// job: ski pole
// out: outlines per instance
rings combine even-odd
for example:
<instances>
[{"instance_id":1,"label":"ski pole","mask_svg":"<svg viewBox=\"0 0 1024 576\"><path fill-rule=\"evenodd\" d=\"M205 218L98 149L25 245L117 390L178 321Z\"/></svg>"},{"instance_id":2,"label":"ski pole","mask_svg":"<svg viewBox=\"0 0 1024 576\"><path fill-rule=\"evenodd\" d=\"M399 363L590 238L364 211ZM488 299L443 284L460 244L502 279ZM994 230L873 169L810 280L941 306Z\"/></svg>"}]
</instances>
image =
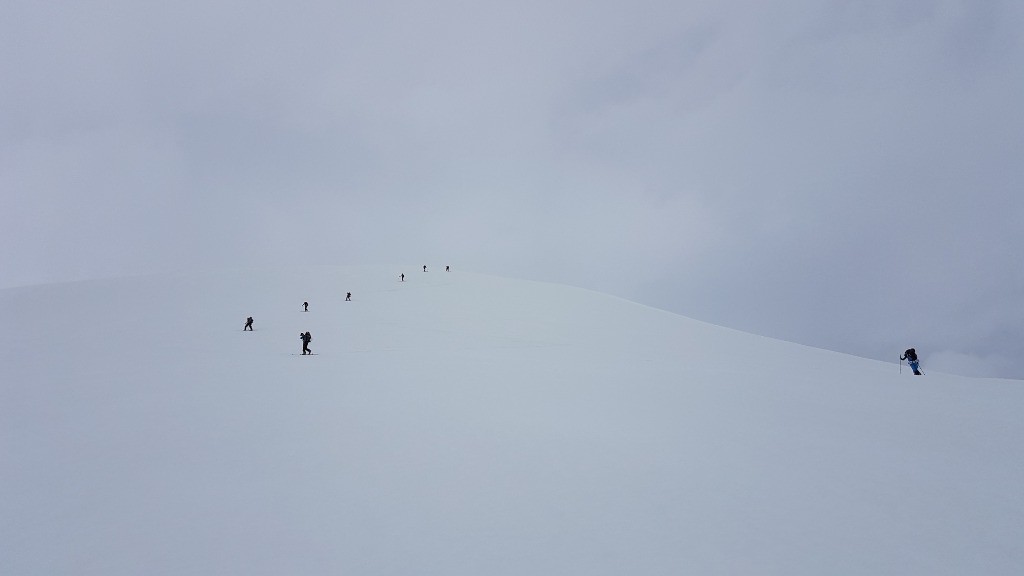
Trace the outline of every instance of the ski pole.
<instances>
[{"instance_id":1,"label":"ski pole","mask_svg":"<svg viewBox=\"0 0 1024 576\"><path fill-rule=\"evenodd\" d=\"M900 362L900 375L902 372L902 363L903 361L901 357Z\"/></svg>"}]
</instances>

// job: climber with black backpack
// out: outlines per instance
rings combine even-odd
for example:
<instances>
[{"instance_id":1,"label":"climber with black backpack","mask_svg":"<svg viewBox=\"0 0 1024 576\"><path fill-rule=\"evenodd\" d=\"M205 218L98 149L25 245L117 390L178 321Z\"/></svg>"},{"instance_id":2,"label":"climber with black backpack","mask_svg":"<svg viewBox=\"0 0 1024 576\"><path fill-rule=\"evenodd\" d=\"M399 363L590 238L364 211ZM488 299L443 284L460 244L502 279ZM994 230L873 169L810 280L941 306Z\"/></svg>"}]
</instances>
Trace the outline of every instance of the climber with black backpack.
<instances>
[{"instance_id":1,"label":"climber with black backpack","mask_svg":"<svg viewBox=\"0 0 1024 576\"><path fill-rule=\"evenodd\" d=\"M901 362L905 359L912 370L914 375L923 375L919 368L919 361L915 348L911 348L906 350L904 354L900 358Z\"/></svg>"}]
</instances>

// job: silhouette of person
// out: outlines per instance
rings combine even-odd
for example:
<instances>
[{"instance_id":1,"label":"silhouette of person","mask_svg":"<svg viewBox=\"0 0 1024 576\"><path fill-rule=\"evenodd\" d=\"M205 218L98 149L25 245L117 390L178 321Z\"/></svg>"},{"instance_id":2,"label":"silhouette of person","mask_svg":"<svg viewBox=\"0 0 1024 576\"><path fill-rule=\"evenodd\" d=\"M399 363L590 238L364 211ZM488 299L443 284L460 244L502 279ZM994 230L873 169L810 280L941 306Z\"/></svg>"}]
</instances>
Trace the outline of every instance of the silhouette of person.
<instances>
[{"instance_id":1,"label":"silhouette of person","mask_svg":"<svg viewBox=\"0 0 1024 576\"><path fill-rule=\"evenodd\" d=\"M446 265L445 270L447 272L451 271L450 270L450 266Z\"/></svg>"},{"instance_id":2,"label":"silhouette of person","mask_svg":"<svg viewBox=\"0 0 1024 576\"><path fill-rule=\"evenodd\" d=\"M304 312L308 312L308 302L303 302Z\"/></svg>"},{"instance_id":3,"label":"silhouette of person","mask_svg":"<svg viewBox=\"0 0 1024 576\"><path fill-rule=\"evenodd\" d=\"M351 292L347 292L345 301L351 301Z\"/></svg>"},{"instance_id":4,"label":"silhouette of person","mask_svg":"<svg viewBox=\"0 0 1024 576\"><path fill-rule=\"evenodd\" d=\"M247 330L252 331L253 329L252 324L253 326L253 319L252 317L248 317L244 326L243 331Z\"/></svg>"},{"instance_id":5,"label":"silhouette of person","mask_svg":"<svg viewBox=\"0 0 1024 576\"><path fill-rule=\"evenodd\" d=\"M404 281L404 273L402 273L401 275L400 273L400 278L403 283Z\"/></svg>"},{"instance_id":6,"label":"silhouette of person","mask_svg":"<svg viewBox=\"0 0 1024 576\"><path fill-rule=\"evenodd\" d=\"M920 375L924 374L920 370L919 366L920 366L917 354L915 348L911 348L906 350L904 354L899 358L902 360L907 360L909 365L912 370L914 375Z\"/></svg>"},{"instance_id":7,"label":"silhouette of person","mask_svg":"<svg viewBox=\"0 0 1024 576\"><path fill-rule=\"evenodd\" d=\"M303 344L302 351L302 355L312 354L312 353L308 346L311 339L311 335L309 331L299 334Z\"/></svg>"},{"instance_id":8,"label":"silhouette of person","mask_svg":"<svg viewBox=\"0 0 1024 576\"><path fill-rule=\"evenodd\" d=\"M423 267L423 272L427 272L427 267L425 264Z\"/></svg>"}]
</instances>

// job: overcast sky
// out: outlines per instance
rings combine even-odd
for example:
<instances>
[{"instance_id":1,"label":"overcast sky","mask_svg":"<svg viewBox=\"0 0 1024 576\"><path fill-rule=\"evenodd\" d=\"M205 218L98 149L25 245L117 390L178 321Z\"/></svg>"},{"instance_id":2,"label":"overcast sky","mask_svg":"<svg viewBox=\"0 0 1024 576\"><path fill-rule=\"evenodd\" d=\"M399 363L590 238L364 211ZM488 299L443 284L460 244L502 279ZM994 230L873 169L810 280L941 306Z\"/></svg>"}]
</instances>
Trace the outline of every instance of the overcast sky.
<instances>
[{"instance_id":1,"label":"overcast sky","mask_svg":"<svg viewBox=\"0 0 1024 576\"><path fill-rule=\"evenodd\" d=\"M1024 378L1024 270L1021 265L1024 213L1024 2L975 0L491 1L375 2L116 1L66 4L5 0L0 30L0 286L166 271L293 264L423 264L567 283L592 288L722 325L895 363L904 348L916 346L926 370Z\"/></svg>"}]
</instances>

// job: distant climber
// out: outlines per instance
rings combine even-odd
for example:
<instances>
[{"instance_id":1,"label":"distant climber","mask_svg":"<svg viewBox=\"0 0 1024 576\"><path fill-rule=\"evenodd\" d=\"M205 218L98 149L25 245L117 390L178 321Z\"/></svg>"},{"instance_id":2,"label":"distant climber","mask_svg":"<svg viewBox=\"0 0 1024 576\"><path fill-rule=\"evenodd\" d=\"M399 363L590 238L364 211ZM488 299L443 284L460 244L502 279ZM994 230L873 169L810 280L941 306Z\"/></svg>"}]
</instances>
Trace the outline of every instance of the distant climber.
<instances>
[{"instance_id":1,"label":"distant climber","mask_svg":"<svg viewBox=\"0 0 1024 576\"><path fill-rule=\"evenodd\" d=\"M253 326L253 319L251 316L247 318L243 331L248 330L248 331L252 331L253 329L252 324Z\"/></svg>"},{"instance_id":2,"label":"distant climber","mask_svg":"<svg viewBox=\"0 0 1024 576\"><path fill-rule=\"evenodd\" d=\"M312 339L309 331L299 334L303 344L302 355L312 354L311 349L309 349L309 344Z\"/></svg>"},{"instance_id":3,"label":"distant climber","mask_svg":"<svg viewBox=\"0 0 1024 576\"><path fill-rule=\"evenodd\" d=\"M451 271L450 270L450 266L446 265L445 270L447 272Z\"/></svg>"},{"instance_id":4,"label":"distant climber","mask_svg":"<svg viewBox=\"0 0 1024 576\"><path fill-rule=\"evenodd\" d=\"M915 348L911 348L906 350L904 354L900 358L901 361L906 360L912 370L914 375L923 375L919 368L919 361Z\"/></svg>"},{"instance_id":5,"label":"distant climber","mask_svg":"<svg viewBox=\"0 0 1024 576\"><path fill-rule=\"evenodd\" d=\"M347 292L345 300L347 301L351 301L352 292Z\"/></svg>"},{"instance_id":6,"label":"distant climber","mask_svg":"<svg viewBox=\"0 0 1024 576\"><path fill-rule=\"evenodd\" d=\"M308 312L308 302L303 302L304 312Z\"/></svg>"},{"instance_id":7,"label":"distant climber","mask_svg":"<svg viewBox=\"0 0 1024 576\"><path fill-rule=\"evenodd\" d=\"M400 274L400 281L403 282L404 282L404 273Z\"/></svg>"},{"instance_id":8,"label":"distant climber","mask_svg":"<svg viewBox=\"0 0 1024 576\"><path fill-rule=\"evenodd\" d=\"M427 272L427 267L425 264L423 267L423 272Z\"/></svg>"}]
</instances>

